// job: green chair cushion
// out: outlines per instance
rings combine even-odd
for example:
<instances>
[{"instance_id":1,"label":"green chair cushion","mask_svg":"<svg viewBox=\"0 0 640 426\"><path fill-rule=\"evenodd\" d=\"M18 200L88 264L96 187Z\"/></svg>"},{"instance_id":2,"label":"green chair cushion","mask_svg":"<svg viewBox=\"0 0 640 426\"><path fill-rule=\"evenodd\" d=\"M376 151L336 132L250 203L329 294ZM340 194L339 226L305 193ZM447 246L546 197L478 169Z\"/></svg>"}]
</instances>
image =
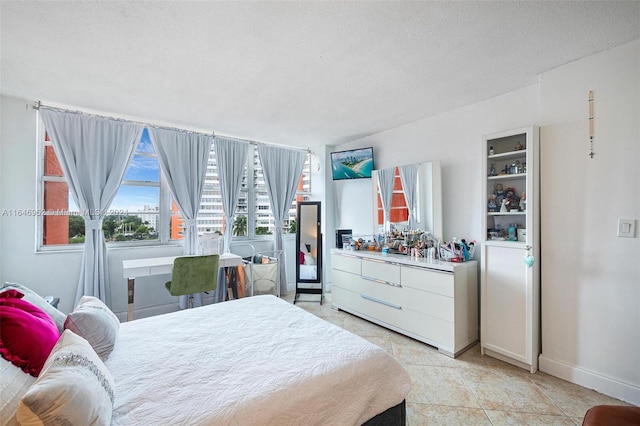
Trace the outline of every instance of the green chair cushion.
<instances>
[{"instance_id":1,"label":"green chair cushion","mask_svg":"<svg viewBox=\"0 0 640 426\"><path fill-rule=\"evenodd\" d=\"M174 261L172 276L172 280L166 283L165 286L172 296L178 296L215 290L217 286L217 280L219 261L219 255L192 256L185 256L177 257Z\"/></svg>"}]
</instances>

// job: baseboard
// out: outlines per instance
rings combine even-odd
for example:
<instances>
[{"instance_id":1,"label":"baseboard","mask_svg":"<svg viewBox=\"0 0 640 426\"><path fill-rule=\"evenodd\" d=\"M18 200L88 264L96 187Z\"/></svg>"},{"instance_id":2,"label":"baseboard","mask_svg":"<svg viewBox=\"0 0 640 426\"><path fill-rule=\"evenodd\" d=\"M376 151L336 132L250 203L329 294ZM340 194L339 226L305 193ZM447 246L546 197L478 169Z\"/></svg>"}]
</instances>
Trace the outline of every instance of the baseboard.
<instances>
[{"instance_id":1,"label":"baseboard","mask_svg":"<svg viewBox=\"0 0 640 426\"><path fill-rule=\"evenodd\" d=\"M539 355L539 370L543 372L584 387L594 390L603 394L640 407L640 387L625 383L576 366L567 364L554 360L548 358L543 355Z\"/></svg>"}]
</instances>

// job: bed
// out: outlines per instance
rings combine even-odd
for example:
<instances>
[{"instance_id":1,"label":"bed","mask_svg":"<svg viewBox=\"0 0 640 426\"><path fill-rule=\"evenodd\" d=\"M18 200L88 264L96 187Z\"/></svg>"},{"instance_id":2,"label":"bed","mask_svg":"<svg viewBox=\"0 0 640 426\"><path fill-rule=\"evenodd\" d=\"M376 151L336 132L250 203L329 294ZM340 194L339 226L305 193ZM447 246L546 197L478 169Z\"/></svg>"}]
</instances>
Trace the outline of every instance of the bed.
<instances>
[{"instance_id":1,"label":"bed","mask_svg":"<svg viewBox=\"0 0 640 426\"><path fill-rule=\"evenodd\" d=\"M317 269L317 264L316 260L309 251L306 244L301 244L300 248L299 257L299 279L308 280L315 280L318 278Z\"/></svg>"},{"instance_id":2,"label":"bed","mask_svg":"<svg viewBox=\"0 0 640 426\"><path fill-rule=\"evenodd\" d=\"M172 424L205 425L285 424L324 425L404 425L406 418L404 402L410 388L410 380L404 368L382 349L271 294L239 299L120 324L112 350L104 361L104 375L112 377L112 405L110 425L149 425ZM41 374L47 376L52 368L47 360Z\"/></svg>"}]
</instances>

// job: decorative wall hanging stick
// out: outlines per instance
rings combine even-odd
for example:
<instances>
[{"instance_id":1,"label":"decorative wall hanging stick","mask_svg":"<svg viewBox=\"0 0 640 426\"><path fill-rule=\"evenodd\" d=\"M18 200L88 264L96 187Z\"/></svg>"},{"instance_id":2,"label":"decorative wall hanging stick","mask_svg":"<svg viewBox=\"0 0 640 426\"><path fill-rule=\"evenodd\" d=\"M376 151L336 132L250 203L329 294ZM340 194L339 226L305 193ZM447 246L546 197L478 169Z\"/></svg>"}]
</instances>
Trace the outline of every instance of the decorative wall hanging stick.
<instances>
[{"instance_id":1,"label":"decorative wall hanging stick","mask_svg":"<svg viewBox=\"0 0 640 426\"><path fill-rule=\"evenodd\" d=\"M590 151L589 155L592 160L595 154L594 151L594 100L593 91L589 91L588 104L589 102L589 131Z\"/></svg>"}]
</instances>

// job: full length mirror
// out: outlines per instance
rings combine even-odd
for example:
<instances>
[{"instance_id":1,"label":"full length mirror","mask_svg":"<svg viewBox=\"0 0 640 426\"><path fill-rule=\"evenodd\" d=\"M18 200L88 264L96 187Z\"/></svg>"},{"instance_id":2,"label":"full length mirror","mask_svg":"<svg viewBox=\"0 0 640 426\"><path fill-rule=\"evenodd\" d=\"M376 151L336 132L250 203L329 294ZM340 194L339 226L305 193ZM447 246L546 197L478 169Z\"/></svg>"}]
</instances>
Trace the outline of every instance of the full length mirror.
<instances>
[{"instance_id":1,"label":"full length mirror","mask_svg":"<svg viewBox=\"0 0 640 426\"><path fill-rule=\"evenodd\" d=\"M298 230L296 239L298 252L298 282L319 282L319 277L318 265L319 247L320 223L320 202L300 202L298 205Z\"/></svg>"},{"instance_id":2,"label":"full length mirror","mask_svg":"<svg viewBox=\"0 0 640 426\"><path fill-rule=\"evenodd\" d=\"M294 304L300 294L304 293L311 294L320 294L320 303L322 303L322 252L321 215L321 202L309 201L307 202L299 202L297 208L297 222L296 245L297 250L296 263L296 294L294 300ZM306 283L320 283L320 286L315 285Z\"/></svg>"},{"instance_id":3,"label":"full length mirror","mask_svg":"<svg viewBox=\"0 0 640 426\"><path fill-rule=\"evenodd\" d=\"M388 231L390 225L402 229L414 229L429 232L437 239L443 239L442 220L442 204L441 171L439 160L403 166L398 166L381 170L374 170L372 178L374 203L373 219L374 229L372 233L376 234L383 230ZM383 190L382 193L379 183L379 174L386 174L393 183L389 182L388 188L394 187L391 192ZM385 217L385 204L390 206L387 219ZM382 202L384 195L386 203Z\"/></svg>"}]
</instances>

